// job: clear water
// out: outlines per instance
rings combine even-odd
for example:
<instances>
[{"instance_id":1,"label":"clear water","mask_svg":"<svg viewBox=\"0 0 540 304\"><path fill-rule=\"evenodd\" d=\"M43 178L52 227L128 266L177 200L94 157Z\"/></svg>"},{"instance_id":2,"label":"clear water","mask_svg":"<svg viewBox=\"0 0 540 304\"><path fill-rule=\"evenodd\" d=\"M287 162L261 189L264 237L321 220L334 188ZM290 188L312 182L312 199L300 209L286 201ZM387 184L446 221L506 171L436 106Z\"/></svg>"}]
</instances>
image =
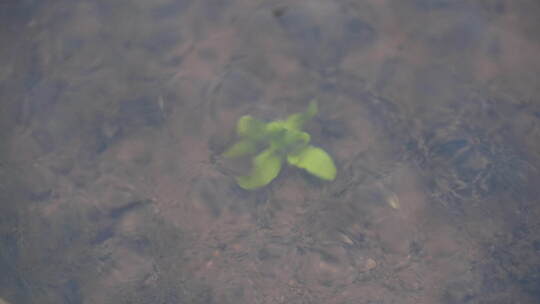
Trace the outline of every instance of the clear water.
<instances>
[{"instance_id":1,"label":"clear water","mask_svg":"<svg viewBox=\"0 0 540 304\"><path fill-rule=\"evenodd\" d=\"M0 2L0 272L0 302L17 303L531 303L540 303L540 207L539 203L540 73L539 5L537 1L470 1L422 0L392 1L205 1L171 0L147 1L26 1ZM319 116L307 126L314 144L324 148L335 158L339 174L334 182L322 182L294 168L285 168L274 182L259 191L243 191L233 181L241 165L224 160L220 155L234 140L234 123L243 114L270 120L303 110L312 98L319 99Z\"/></svg>"}]
</instances>

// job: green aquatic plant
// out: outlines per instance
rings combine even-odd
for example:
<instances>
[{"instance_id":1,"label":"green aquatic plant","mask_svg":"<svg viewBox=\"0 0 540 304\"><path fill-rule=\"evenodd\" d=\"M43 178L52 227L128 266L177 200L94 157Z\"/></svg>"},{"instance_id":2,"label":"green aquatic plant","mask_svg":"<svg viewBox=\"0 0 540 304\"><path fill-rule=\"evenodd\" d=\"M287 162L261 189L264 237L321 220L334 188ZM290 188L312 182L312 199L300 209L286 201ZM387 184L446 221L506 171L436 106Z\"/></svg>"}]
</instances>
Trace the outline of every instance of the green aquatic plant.
<instances>
[{"instance_id":1,"label":"green aquatic plant","mask_svg":"<svg viewBox=\"0 0 540 304\"><path fill-rule=\"evenodd\" d=\"M229 159L244 156L253 155L251 172L246 176L240 176L236 178L238 185L244 189L251 190L265 186L277 177L285 160L289 164L305 170L311 174L324 180L334 180L336 175L336 168L331 157L322 149L309 144L311 137L308 133L301 130L304 124L316 115L318 111L318 106L316 100L310 102L306 112L291 115L284 120L278 120L266 123L256 119L249 115L243 116L238 120L236 130L239 140L222 154Z\"/></svg>"}]
</instances>

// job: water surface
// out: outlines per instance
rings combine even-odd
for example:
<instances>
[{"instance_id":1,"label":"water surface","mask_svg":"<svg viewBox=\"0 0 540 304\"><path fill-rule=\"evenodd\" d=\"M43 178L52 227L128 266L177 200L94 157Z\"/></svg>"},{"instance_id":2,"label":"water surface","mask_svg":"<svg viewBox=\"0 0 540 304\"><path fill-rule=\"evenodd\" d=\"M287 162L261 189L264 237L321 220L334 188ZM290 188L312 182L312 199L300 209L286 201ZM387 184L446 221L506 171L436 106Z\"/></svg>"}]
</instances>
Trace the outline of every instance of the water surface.
<instances>
[{"instance_id":1,"label":"water surface","mask_svg":"<svg viewBox=\"0 0 540 304\"><path fill-rule=\"evenodd\" d=\"M535 1L456 1L434 0L382 1L217 1L163 0L155 1L4 1L0 5L0 203L0 298L10 303L351 303L540 303L540 207L539 203L540 73L539 4ZM314 144L327 150L337 162L338 176L334 182L322 182L294 168L285 168L274 182L259 191L244 191L234 183L238 167L219 156L234 140L234 122L245 113L270 120L303 110L313 97L319 100L319 115L306 127Z\"/></svg>"}]
</instances>

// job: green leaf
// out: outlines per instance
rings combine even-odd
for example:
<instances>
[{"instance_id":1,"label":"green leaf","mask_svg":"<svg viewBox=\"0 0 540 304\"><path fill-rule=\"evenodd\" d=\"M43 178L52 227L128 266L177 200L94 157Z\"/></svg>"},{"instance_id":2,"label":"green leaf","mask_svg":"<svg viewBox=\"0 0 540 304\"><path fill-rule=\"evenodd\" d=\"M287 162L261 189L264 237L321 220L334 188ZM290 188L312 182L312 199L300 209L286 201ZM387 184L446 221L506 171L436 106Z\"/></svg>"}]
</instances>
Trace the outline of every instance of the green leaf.
<instances>
[{"instance_id":1,"label":"green leaf","mask_svg":"<svg viewBox=\"0 0 540 304\"><path fill-rule=\"evenodd\" d=\"M322 179L327 180L334 180L336 175L336 168L332 159L323 149L316 147L312 146L308 146L297 153L288 155L287 158L288 163L297 167L304 169L310 173Z\"/></svg>"},{"instance_id":2,"label":"green leaf","mask_svg":"<svg viewBox=\"0 0 540 304\"><path fill-rule=\"evenodd\" d=\"M318 112L318 103L316 99L313 99L310 103L307 110L306 114L309 118L310 119L314 117Z\"/></svg>"},{"instance_id":3,"label":"green leaf","mask_svg":"<svg viewBox=\"0 0 540 304\"><path fill-rule=\"evenodd\" d=\"M285 122L285 126L287 129L294 130L300 130L305 122L306 122L312 118L317 114L318 110L317 100L313 99L310 103L306 112L303 113L299 113L291 115L287 118Z\"/></svg>"},{"instance_id":4,"label":"green leaf","mask_svg":"<svg viewBox=\"0 0 540 304\"><path fill-rule=\"evenodd\" d=\"M283 138L283 144L280 150L289 153L295 153L305 148L310 141L310 135L305 132L293 130L288 130Z\"/></svg>"},{"instance_id":5,"label":"green leaf","mask_svg":"<svg viewBox=\"0 0 540 304\"><path fill-rule=\"evenodd\" d=\"M282 160L279 155L275 153L273 149L266 149L258 155L253 159L253 167L251 173L247 176L237 177L237 181L239 185L243 188L247 190L252 190L266 185L270 183L279 174L281 167Z\"/></svg>"},{"instance_id":6,"label":"green leaf","mask_svg":"<svg viewBox=\"0 0 540 304\"><path fill-rule=\"evenodd\" d=\"M223 154L224 157L231 158L239 157L255 153L257 149L257 146L255 142L251 140L247 139L243 139L237 142L226 151Z\"/></svg>"},{"instance_id":7,"label":"green leaf","mask_svg":"<svg viewBox=\"0 0 540 304\"><path fill-rule=\"evenodd\" d=\"M293 130L288 130L284 135L284 144L288 146L296 144L305 144L309 143L310 139L311 138L309 134L305 132Z\"/></svg>"},{"instance_id":8,"label":"green leaf","mask_svg":"<svg viewBox=\"0 0 540 304\"><path fill-rule=\"evenodd\" d=\"M256 119L249 115L244 115L238 120L237 125L237 134L242 137L246 137L257 140L262 139L265 135L266 124L263 122Z\"/></svg>"},{"instance_id":9,"label":"green leaf","mask_svg":"<svg viewBox=\"0 0 540 304\"><path fill-rule=\"evenodd\" d=\"M286 130L285 125L285 121L279 120L275 120L277 121L268 122L270 123L266 124L265 129L266 132L271 135L281 134L282 132Z\"/></svg>"}]
</instances>

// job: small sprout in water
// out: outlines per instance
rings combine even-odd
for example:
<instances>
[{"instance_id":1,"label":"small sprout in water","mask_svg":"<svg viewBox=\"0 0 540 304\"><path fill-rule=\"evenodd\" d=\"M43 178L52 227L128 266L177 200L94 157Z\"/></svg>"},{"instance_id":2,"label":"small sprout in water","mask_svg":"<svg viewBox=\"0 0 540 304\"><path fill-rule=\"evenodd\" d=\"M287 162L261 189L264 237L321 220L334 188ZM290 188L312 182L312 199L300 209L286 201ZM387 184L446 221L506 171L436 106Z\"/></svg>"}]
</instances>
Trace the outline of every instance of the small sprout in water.
<instances>
[{"instance_id":1,"label":"small sprout in water","mask_svg":"<svg viewBox=\"0 0 540 304\"><path fill-rule=\"evenodd\" d=\"M233 158L250 155L255 155L252 160L252 167L249 175L236 178L238 184L244 189L251 190L265 186L277 177L285 160L288 164L305 170L311 174L324 180L334 180L336 175L336 168L333 160L325 150L309 144L311 136L302 130L303 125L318 113L318 103L314 100L309 104L307 112L290 115L286 120L278 120L267 123L258 120L248 115L243 116L238 120L236 130L239 140L224 153L224 157ZM256 155L259 147L265 148Z\"/></svg>"}]
</instances>

